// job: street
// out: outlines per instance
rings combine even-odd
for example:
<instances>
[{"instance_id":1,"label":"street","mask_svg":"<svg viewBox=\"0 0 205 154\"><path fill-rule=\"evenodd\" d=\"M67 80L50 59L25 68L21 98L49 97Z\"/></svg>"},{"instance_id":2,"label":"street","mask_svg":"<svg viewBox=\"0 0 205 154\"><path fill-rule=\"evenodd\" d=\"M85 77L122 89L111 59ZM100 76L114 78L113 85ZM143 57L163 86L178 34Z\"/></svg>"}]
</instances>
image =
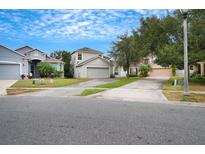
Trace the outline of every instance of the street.
<instances>
[{"instance_id":1,"label":"street","mask_svg":"<svg viewBox=\"0 0 205 154\"><path fill-rule=\"evenodd\" d=\"M196 106L185 104L151 103L145 102L131 102L103 99L76 97L50 97L46 96L42 97L20 96L8 96L0 97L0 144L205 144L205 106Z\"/></svg>"}]
</instances>

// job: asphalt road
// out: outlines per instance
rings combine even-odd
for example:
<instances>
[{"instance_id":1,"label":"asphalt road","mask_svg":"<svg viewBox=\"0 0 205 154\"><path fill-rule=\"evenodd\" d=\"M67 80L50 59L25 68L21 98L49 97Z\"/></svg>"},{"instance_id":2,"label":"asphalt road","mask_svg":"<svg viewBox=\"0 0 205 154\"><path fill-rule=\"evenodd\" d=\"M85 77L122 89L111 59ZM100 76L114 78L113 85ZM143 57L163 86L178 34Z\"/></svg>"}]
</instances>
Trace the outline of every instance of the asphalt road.
<instances>
[{"instance_id":1,"label":"asphalt road","mask_svg":"<svg viewBox=\"0 0 205 154\"><path fill-rule=\"evenodd\" d=\"M54 97L0 97L0 144L205 144L205 106L177 105L157 103L128 102L116 101L88 98Z\"/></svg>"}]
</instances>

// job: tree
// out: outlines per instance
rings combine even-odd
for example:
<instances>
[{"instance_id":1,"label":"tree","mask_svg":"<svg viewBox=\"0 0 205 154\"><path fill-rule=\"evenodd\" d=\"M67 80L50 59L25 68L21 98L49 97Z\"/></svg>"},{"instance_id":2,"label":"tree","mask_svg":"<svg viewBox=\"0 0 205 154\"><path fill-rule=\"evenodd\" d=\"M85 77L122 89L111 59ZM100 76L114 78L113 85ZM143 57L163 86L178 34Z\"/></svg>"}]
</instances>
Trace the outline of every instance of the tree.
<instances>
[{"instance_id":1,"label":"tree","mask_svg":"<svg viewBox=\"0 0 205 154\"><path fill-rule=\"evenodd\" d=\"M40 76L43 77L48 77L51 73L55 73L55 71L56 71L54 67L53 67L47 62L40 62L37 66L40 73Z\"/></svg>"},{"instance_id":2,"label":"tree","mask_svg":"<svg viewBox=\"0 0 205 154\"><path fill-rule=\"evenodd\" d=\"M183 69L183 24L182 26L183 19L181 14L179 10L177 10L173 13L168 15L160 19L154 16L146 18L141 18L140 27L136 30L139 34L139 43L141 46L140 48L149 54L155 55L157 64L164 66L177 66L177 68ZM204 28L205 22L205 10L189 10L188 23L188 41L189 47L188 45L189 52L188 50L189 60L189 65L194 64L199 61L203 61L205 58L205 26Z\"/></svg>"},{"instance_id":3,"label":"tree","mask_svg":"<svg viewBox=\"0 0 205 154\"><path fill-rule=\"evenodd\" d=\"M54 52L50 54L50 56L55 58L60 59L64 62L64 76L68 78L73 77L73 69L70 63L71 59L71 53L67 51L61 50L63 51L54 51Z\"/></svg>"},{"instance_id":4,"label":"tree","mask_svg":"<svg viewBox=\"0 0 205 154\"><path fill-rule=\"evenodd\" d=\"M125 71L127 71L127 77L129 77L129 70L131 63L140 61L139 60L139 53L136 49L136 41L137 37L133 35L131 36L129 36L126 34L119 36L117 41L115 42L113 42L112 50L110 52L110 56L114 58L117 63L117 65L122 66Z\"/></svg>"}]
</instances>

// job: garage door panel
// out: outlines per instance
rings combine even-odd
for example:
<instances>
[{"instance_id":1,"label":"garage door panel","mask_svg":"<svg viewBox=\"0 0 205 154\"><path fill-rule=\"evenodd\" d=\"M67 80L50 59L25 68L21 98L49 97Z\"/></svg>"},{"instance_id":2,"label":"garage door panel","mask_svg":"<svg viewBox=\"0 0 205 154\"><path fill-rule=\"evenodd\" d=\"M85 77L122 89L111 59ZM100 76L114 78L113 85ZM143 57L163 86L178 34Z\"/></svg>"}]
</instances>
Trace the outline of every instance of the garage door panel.
<instances>
[{"instance_id":1,"label":"garage door panel","mask_svg":"<svg viewBox=\"0 0 205 154\"><path fill-rule=\"evenodd\" d=\"M168 77L172 76L172 74L171 69L167 68L156 68L152 69L152 70L149 74L150 77Z\"/></svg>"},{"instance_id":2,"label":"garage door panel","mask_svg":"<svg viewBox=\"0 0 205 154\"><path fill-rule=\"evenodd\" d=\"M20 78L20 65L18 64L0 64L0 80L16 80Z\"/></svg>"},{"instance_id":3,"label":"garage door panel","mask_svg":"<svg viewBox=\"0 0 205 154\"><path fill-rule=\"evenodd\" d=\"M90 78L109 78L109 68L105 68L95 67L88 67L87 70L87 77Z\"/></svg>"}]
</instances>

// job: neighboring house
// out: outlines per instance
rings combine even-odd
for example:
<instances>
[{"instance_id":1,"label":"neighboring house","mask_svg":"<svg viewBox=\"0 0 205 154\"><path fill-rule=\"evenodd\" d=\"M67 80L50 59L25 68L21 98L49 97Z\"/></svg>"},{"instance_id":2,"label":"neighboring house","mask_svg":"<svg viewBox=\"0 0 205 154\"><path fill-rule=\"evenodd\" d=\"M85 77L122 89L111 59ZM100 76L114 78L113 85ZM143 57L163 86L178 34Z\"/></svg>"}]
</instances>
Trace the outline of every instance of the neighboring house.
<instances>
[{"instance_id":1,"label":"neighboring house","mask_svg":"<svg viewBox=\"0 0 205 154\"><path fill-rule=\"evenodd\" d=\"M151 77L168 77L172 76L172 72L170 67L163 67L155 63L155 57L153 56L149 56L145 58L140 62L138 63L133 63L135 64L132 63L130 67L130 74L133 75L139 75L140 73L139 68L140 70L140 65L145 64L149 64L151 66L152 70L148 75Z\"/></svg>"},{"instance_id":2,"label":"neighboring house","mask_svg":"<svg viewBox=\"0 0 205 154\"><path fill-rule=\"evenodd\" d=\"M45 53L38 49L33 49L32 47L26 46L19 48L15 50L12 50L4 46L0 45L0 79L20 79L20 76L23 74L27 75L30 73L32 73L33 77L37 78L38 76L39 78L39 73L37 68L37 64L42 61L46 61L50 63L53 67L55 67L57 71L63 71L64 69L64 63L60 60L47 56L46 53Z\"/></svg>"},{"instance_id":3,"label":"neighboring house","mask_svg":"<svg viewBox=\"0 0 205 154\"><path fill-rule=\"evenodd\" d=\"M199 62L198 62L194 65L190 66L190 70L193 70L193 72L197 72L198 74L205 75L205 61L201 62L203 61Z\"/></svg>"},{"instance_id":4,"label":"neighboring house","mask_svg":"<svg viewBox=\"0 0 205 154\"><path fill-rule=\"evenodd\" d=\"M204 62L200 61L202 62L197 62L196 64L189 66L190 73L192 73L196 72L197 74L201 74L203 77L205 74L205 60ZM176 76L184 76L184 70L176 70Z\"/></svg>"}]
</instances>

